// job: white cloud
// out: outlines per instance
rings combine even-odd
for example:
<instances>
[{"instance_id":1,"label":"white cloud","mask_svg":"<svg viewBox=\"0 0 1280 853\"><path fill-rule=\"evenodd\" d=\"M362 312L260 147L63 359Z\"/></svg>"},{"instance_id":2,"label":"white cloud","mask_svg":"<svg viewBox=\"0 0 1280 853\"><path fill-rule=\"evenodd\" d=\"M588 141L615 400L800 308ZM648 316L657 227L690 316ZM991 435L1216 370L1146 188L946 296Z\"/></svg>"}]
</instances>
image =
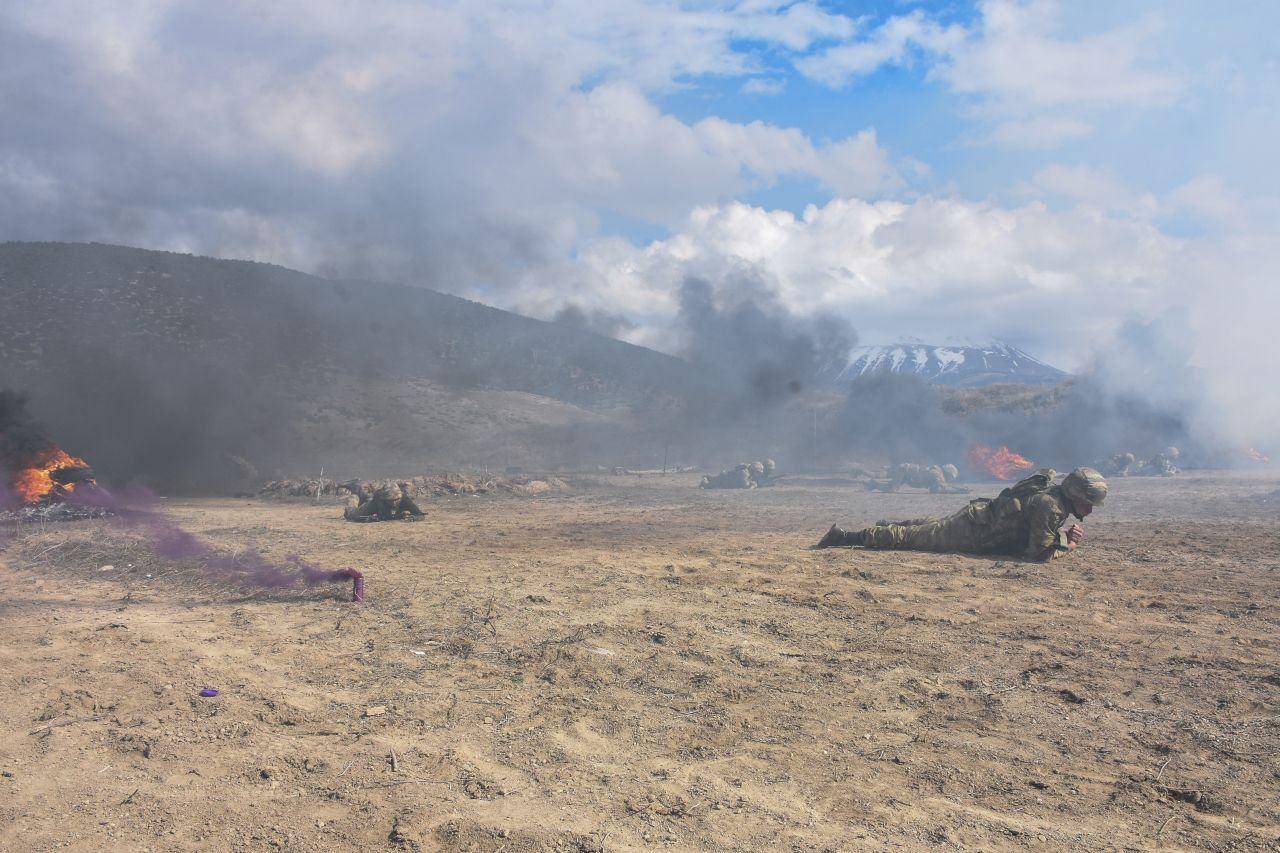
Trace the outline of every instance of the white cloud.
<instances>
[{"instance_id":1,"label":"white cloud","mask_svg":"<svg viewBox=\"0 0 1280 853\"><path fill-rule=\"evenodd\" d=\"M550 317L567 304L635 320L632 341L668 346L677 288L691 274L730 288L747 269L792 312L838 311L867 334L998 336L1027 342L1069 367L1131 311L1148 315L1168 304L1192 304L1205 328L1240 353L1248 339L1266 340L1277 241L1260 223L1280 220L1275 210L1239 196L1245 180L1276 181L1266 143L1274 122L1274 67L1242 62L1194 84L1145 52L1161 35L1158 18L1118 19L1110 6L1088 21L1074 4L991 0L965 28L917 10L869 27L814 3L776 0L494 2L391 0L368 5L322 0L105 3L19 0L0 5L0 238L94 239L268 260L315 271L407 280ZM1224 119L1223 160L1245 162L1233 180L1218 178L1223 166L1196 166L1171 193L1134 190L1086 154L1063 166L1026 154L974 181L976 194L1006 199L1014 168L1027 168L1010 204L915 195L930 166L887 149L873 128L847 123L829 139L767 121L681 118L659 106L660 98L710 74L764 95L786 77L789 59L812 78L840 86L880 67L918 64L958 100L976 139L1006 147L1039 148L1084 140L1095 147L1122 118L1192 96L1214 104L1224 75L1250 84L1212 116ZM735 202L754 189L785 181L820 185L837 198L796 214ZM671 228L671 236L644 246L597 234L601 218L615 215Z\"/></svg>"},{"instance_id":2,"label":"white cloud","mask_svg":"<svg viewBox=\"0 0 1280 853\"><path fill-rule=\"evenodd\" d=\"M787 89L785 80L778 78L755 77L746 81L740 89L743 94L769 96L781 94Z\"/></svg>"},{"instance_id":3,"label":"white cloud","mask_svg":"<svg viewBox=\"0 0 1280 853\"><path fill-rule=\"evenodd\" d=\"M1029 149L1054 148L1065 142L1087 138L1095 133L1092 125L1079 119L1065 117L1039 116L1034 118L1003 121L990 131L984 141L1008 148Z\"/></svg>"},{"instance_id":4,"label":"white cloud","mask_svg":"<svg viewBox=\"0 0 1280 853\"><path fill-rule=\"evenodd\" d=\"M905 183L871 131L817 143L799 130L759 122L683 121L657 108L655 92L671 90L700 75L756 73L758 50L743 49L744 42L786 52L852 33L853 21L808 2L614 2L509 0L490 4L396 0L375 4L288 0L263 6L242 0L213 5L170 0L121 5L56 0L6 4L0 11L0 94L0 155L24 164L22 185L10 177L0 212L0 236L115 240L229 255L247 245L280 245L284 259L310 269L417 280L457 292L483 291L494 301L521 285L520 269L569 256L603 210L658 224L677 223L697 204L728 199L786 177L810 178L836 192L883 193ZM221 214L261 235L272 218L280 235L310 229L306 240L239 239L224 227L201 233L184 225ZM284 246L306 245L317 253L308 261Z\"/></svg>"},{"instance_id":5,"label":"white cloud","mask_svg":"<svg viewBox=\"0 0 1280 853\"><path fill-rule=\"evenodd\" d=\"M1064 9L1057 0L986 0L979 5L979 18L973 26L945 25L918 9L889 19L870 31L796 62L799 71L829 86L838 88L887 66L909 64L918 57L927 65L929 77L945 84L951 91L973 99L975 118L995 122L985 141L1015 148L1045 148L1092 135L1093 127L1084 114L1104 108L1161 106L1169 104L1183 91L1183 83L1172 74L1145 66L1147 46L1160 27L1154 15L1087 35L1069 36L1063 33Z\"/></svg>"},{"instance_id":6,"label":"white cloud","mask_svg":"<svg viewBox=\"0 0 1280 853\"><path fill-rule=\"evenodd\" d=\"M698 208L682 229L667 239L629 251L613 242L581 252L582 277L573 300L588 307L613 307L618 293L632 294L635 309L650 315L630 336L635 341L661 342L675 310L674 293L690 275L730 288L744 267L757 271L754 280L773 282L780 303L798 315L837 312L868 333L953 337L958 333L1013 339L1041 338L1056 353L1078 353L1077 343L1106 333L1130 311L1148 312L1170 296L1163 284L1175 269L1183 246L1148 223L1081 209L1055 212L1036 202L1015 209L951 199L926 198L912 203L840 199L808 208L802 216L735 203ZM1109 306L1103 311L1082 308L1102 302ZM592 281L602 282L599 293L588 292Z\"/></svg>"},{"instance_id":7,"label":"white cloud","mask_svg":"<svg viewBox=\"0 0 1280 853\"><path fill-rule=\"evenodd\" d=\"M906 15L891 18L864 37L829 48L818 54L797 61L796 66L802 73L829 86L837 87L845 85L856 78L868 75L885 65L902 65L910 60L913 48L922 52L945 56L962 42L965 36L965 30L958 25L942 26L929 20L921 10L915 10Z\"/></svg>"},{"instance_id":8,"label":"white cloud","mask_svg":"<svg viewBox=\"0 0 1280 853\"><path fill-rule=\"evenodd\" d=\"M1208 174L1198 176L1174 189L1169 195L1169 204L1175 213L1189 213L1213 224L1240 229L1247 229L1250 212L1249 206L1241 196L1227 186L1220 176Z\"/></svg>"},{"instance_id":9,"label":"white cloud","mask_svg":"<svg viewBox=\"0 0 1280 853\"><path fill-rule=\"evenodd\" d=\"M1082 104L1151 106L1168 103L1181 90L1181 84L1171 75L1141 67L1144 45L1156 30L1156 21L1150 18L1080 38L1069 38L1059 34L1063 9L1056 0L987 0L982 5L981 23L971 37L947 53L938 73L957 92L991 97L1014 105L1040 107Z\"/></svg>"},{"instance_id":10,"label":"white cloud","mask_svg":"<svg viewBox=\"0 0 1280 853\"><path fill-rule=\"evenodd\" d=\"M1122 212L1149 218L1158 212L1159 204L1156 198L1148 193L1138 193L1114 178L1088 166L1069 166L1054 164L1041 170L1033 177L1031 189L1036 196L1059 196L1081 205L1113 212Z\"/></svg>"}]
</instances>

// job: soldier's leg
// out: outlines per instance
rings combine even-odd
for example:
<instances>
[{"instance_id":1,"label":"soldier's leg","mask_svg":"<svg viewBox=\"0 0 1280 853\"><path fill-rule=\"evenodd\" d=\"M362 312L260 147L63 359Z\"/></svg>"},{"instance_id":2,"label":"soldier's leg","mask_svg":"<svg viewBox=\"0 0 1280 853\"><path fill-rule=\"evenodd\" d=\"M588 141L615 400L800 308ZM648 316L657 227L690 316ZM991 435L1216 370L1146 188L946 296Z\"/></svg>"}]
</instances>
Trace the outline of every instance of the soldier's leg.
<instances>
[{"instance_id":1,"label":"soldier's leg","mask_svg":"<svg viewBox=\"0 0 1280 853\"><path fill-rule=\"evenodd\" d=\"M826 534L814 545L810 546L810 550L822 549L832 547L849 547L863 545L863 539L860 531L846 531L834 523Z\"/></svg>"},{"instance_id":2,"label":"soldier's leg","mask_svg":"<svg viewBox=\"0 0 1280 853\"><path fill-rule=\"evenodd\" d=\"M943 549L939 547L938 530L942 523L937 520L927 520L922 523L912 524L894 523L873 525L859 532L865 547L876 549L893 549L934 551Z\"/></svg>"},{"instance_id":3,"label":"soldier's leg","mask_svg":"<svg viewBox=\"0 0 1280 853\"><path fill-rule=\"evenodd\" d=\"M349 521L363 523L376 522L381 520L371 502L366 502L355 507L349 506L344 511L344 518Z\"/></svg>"},{"instance_id":4,"label":"soldier's leg","mask_svg":"<svg viewBox=\"0 0 1280 853\"><path fill-rule=\"evenodd\" d=\"M348 500L343 514L345 520L355 522L360 522L377 521L371 501L366 501L362 502L355 498Z\"/></svg>"},{"instance_id":5,"label":"soldier's leg","mask_svg":"<svg viewBox=\"0 0 1280 853\"><path fill-rule=\"evenodd\" d=\"M400 500L399 509L402 514L406 514L411 517L418 518L424 517L425 513L423 512L412 498L406 495Z\"/></svg>"}]
</instances>

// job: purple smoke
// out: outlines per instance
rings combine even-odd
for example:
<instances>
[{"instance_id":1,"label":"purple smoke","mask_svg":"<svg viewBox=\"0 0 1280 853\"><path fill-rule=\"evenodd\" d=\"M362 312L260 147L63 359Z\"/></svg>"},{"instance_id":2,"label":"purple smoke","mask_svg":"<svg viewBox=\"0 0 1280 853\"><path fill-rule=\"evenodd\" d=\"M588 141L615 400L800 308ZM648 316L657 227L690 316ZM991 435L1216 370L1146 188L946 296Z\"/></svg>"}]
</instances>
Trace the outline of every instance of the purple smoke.
<instances>
[{"instance_id":1,"label":"purple smoke","mask_svg":"<svg viewBox=\"0 0 1280 853\"><path fill-rule=\"evenodd\" d=\"M180 527L164 513L156 496L144 488L132 488L115 494L98 487L81 487L68 496L68 502L110 510L112 521L144 535L158 555L172 559L192 559L197 561L206 577L216 581L269 589L285 589L353 579L363 575L353 568L326 569L308 562L296 555L288 555L283 564L272 562L255 550L247 549L237 554L227 554Z\"/></svg>"}]
</instances>

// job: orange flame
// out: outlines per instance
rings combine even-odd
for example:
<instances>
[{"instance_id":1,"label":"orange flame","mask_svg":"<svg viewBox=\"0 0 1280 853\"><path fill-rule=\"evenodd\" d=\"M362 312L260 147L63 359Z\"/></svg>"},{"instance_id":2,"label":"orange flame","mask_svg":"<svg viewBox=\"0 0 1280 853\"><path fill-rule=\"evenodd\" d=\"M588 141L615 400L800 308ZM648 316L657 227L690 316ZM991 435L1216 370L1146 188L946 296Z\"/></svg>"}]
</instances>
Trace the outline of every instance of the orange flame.
<instances>
[{"instance_id":1,"label":"orange flame","mask_svg":"<svg viewBox=\"0 0 1280 853\"><path fill-rule=\"evenodd\" d=\"M54 447L40 452L34 465L18 471L13 483L15 492L24 503L36 503L53 491L55 486L68 492L74 491L74 484L57 485L52 475L60 469L78 467L89 467L84 460L70 455L59 448Z\"/></svg>"},{"instance_id":2,"label":"orange flame","mask_svg":"<svg viewBox=\"0 0 1280 853\"><path fill-rule=\"evenodd\" d=\"M1013 452L1005 445L994 450L982 444L977 444L970 449L968 456L969 466L976 470L985 471L1000 480L1011 480L1016 471L1033 467L1033 462L1018 454Z\"/></svg>"}]
</instances>

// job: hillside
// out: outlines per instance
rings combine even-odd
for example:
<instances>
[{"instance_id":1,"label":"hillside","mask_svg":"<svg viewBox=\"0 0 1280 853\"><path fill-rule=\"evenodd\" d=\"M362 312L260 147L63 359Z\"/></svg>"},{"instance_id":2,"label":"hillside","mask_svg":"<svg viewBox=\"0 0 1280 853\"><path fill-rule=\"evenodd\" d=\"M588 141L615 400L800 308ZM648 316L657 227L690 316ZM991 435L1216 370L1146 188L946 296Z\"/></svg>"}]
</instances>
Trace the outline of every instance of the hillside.
<instances>
[{"instance_id":1,"label":"hillside","mask_svg":"<svg viewBox=\"0 0 1280 853\"><path fill-rule=\"evenodd\" d=\"M854 350L847 365L837 372L834 378L835 382L845 382L864 376L881 373L913 375L933 384L960 387L976 387L997 384L1052 385L1067 379L1069 374L1044 363L1015 347L1000 342L985 346L941 346L913 343L901 343L888 346L859 347Z\"/></svg>"},{"instance_id":2,"label":"hillside","mask_svg":"<svg viewBox=\"0 0 1280 853\"><path fill-rule=\"evenodd\" d=\"M261 263L214 259L96 244L0 243L0 385L30 391L34 412L48 422L57 437L118 481L137 475L178 486L237 476L225 459L240 456L264 470L324 465L333 471L412 465L553 464L609 453L635 415L676 408L690 392L687 365L676 358L562 325L535 320L423 288L367 282L329 280Z\"/></svg>"}]
</instances>

